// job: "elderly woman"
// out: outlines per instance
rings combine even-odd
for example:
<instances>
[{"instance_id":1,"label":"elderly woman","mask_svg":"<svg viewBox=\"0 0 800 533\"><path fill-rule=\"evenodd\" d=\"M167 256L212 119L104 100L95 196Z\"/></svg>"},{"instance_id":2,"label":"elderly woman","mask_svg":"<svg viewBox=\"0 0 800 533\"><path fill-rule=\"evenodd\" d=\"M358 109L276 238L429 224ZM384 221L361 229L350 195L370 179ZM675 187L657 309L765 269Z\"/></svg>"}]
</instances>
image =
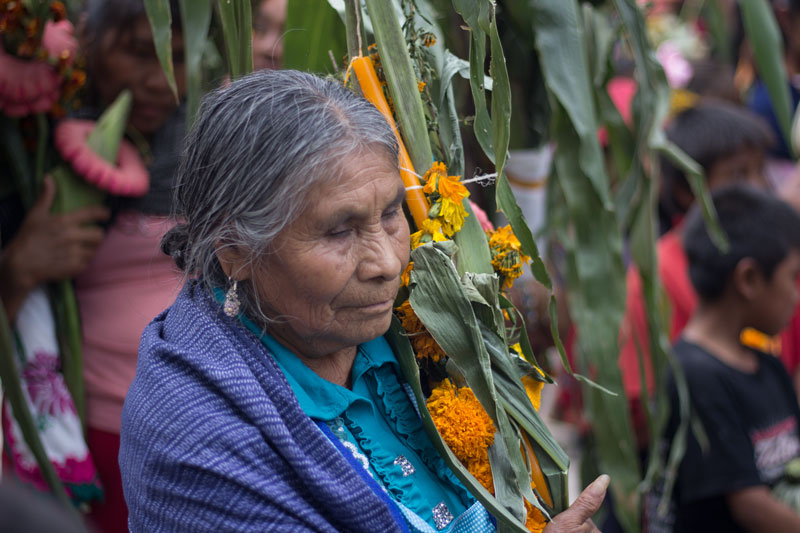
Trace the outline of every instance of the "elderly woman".
<instances>
[{"instance_id":1,"label":"elderly woman","mask_svg":"<svg viewBox=\"0 0 800 533\"><path fill-rule=\"evenodd\" d=\"M445 465L425 433L384 334L388 329L401 274L409 259L409 230L402 208L404 189L397 169L397 142L385 120L373 106L339 84L294 71L262 71L239 80L206 98L189 141L179 175L178 196L186 219L165 237L164 247L192 277L173 305L150 324L143 334L138 370L124 407L120 460L131 531L235 531L296 530L325 531L493 531L495 522ZM590 517L602 500L608 480L605 476L584 492L576 503L547 526L549 531L592 531Z\"/></svg>"}]
</instances>

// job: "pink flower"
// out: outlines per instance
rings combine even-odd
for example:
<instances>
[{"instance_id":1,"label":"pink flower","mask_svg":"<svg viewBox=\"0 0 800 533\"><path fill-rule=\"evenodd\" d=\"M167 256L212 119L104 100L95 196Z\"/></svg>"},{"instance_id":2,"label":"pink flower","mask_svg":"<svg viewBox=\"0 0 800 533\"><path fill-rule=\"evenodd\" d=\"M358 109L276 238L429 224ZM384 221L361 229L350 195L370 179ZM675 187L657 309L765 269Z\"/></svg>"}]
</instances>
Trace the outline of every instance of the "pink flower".
<instances>
[{"instance_id":1,"label":"pink flower","mask_svg":"<svg viewBox=\"0 0 800 533\"><path fill-rule=\"evenodd\" d=\"M50 57L55 60L64 59L69 66L73 63L78 46L77 42L73 35L74 31L73 25L68 20L63 20L58 22L48 21L45 25L42 40L42 46L47 52Z\"/></svg>"},{"instance_id":2,"label":"pink flower","mask_svg":"<svg viewBox=\"0 0 800 533\"><path fill-rule=\"evenodd\" d=\"M5 53L0 46L0 110L10 117L20 117L32 113L42 113L48 111L59 98L59 91L60 81L55 69L48 63L36 60L30 61L18 59Z\"/></svg>"},{"instance_id":3,"label":"pink flower","mask_svg":"<svg viewBox=\"0 0 800 533\"><path fill-rule=\"evenodd\" d=\"M667 40L661 44L656 51L656 55L664 70L668 83L671 88L684 88L692 78L693 74L693 70L691 65L687 59L683 56L677 46Z\"/></svg>"},{"instance_id":4,"label":"pink flower","mask_svg":"<svg viewBox=\"0 0 800 533\"><path fill-rule=\"evenodd\" d=\"M46 61L34 60L25 60L6 54L0 46L0 110L10 117L19 117L34 113L43 113L49 111L60 96L60 81L56 68ZM68 66L72 64L77 48L77 42L73 36L73 26L69 21L64 20L59 22L48 21L45 26L41 44L53 61L64 60Z\"/></svg>"},{"instance_id":5,"label":"pink flower","mask_svg":"<svg viewBox=\"0 0 800 533\"><path fill-rule=\"evenodd\" d=\"M45 352L36 352L33 359L29 360L22 369L21 376L24 380L31 401L37 412L53 416L67 412L74 413L75 408L62 375L58 372L59 360L56 355Z\"/></svg>"},{"instance_id":6,"label":"pink flower","mask_svg":"<svg viewBox=\"0 0 800 533\"><path fill-rule=\"evenodd\" d=\"M472 209L483 230L486 231L494 231L494 226L491 221L490 221L486 212L470 200L469 199L470 206Z\"/></svg>"},{"instance_id":7,"label":"pink flower","mask_svg":"<svg viewBox=\"0 0 800 533\"><path fill-rule=\"evenodd\" d=\"M86 120L68 119L59 123L54 132L54 143L61 156L89 183L114 195L135 197L144 195L149 187L149 174L135 147L124 139L121 142L115 167L96 154L87 144L87 139L96 124L92 121Z\"/></svg>"}]
</instances>

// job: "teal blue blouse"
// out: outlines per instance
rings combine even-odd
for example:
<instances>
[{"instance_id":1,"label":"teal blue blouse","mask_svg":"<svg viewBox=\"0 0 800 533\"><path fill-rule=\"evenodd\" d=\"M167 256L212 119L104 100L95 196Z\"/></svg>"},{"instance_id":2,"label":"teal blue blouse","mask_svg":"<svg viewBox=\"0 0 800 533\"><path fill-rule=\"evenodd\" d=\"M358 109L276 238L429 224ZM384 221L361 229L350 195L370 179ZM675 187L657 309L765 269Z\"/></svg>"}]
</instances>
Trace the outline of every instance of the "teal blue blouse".
<instances>
[{"instance_id":1,"label":"teal blue blouse","mask_svg":"<svg viewBox=\"0 0 800 533\"><path fill-rule=\"evenodd\" d=\"M445 464L425 433L410 388L399 379L399 367L391 348L382 336L359 346L351 374L352 390L335 384L320 377L273 337L264 332L243 314L240 319L267 347L283 372L303 411L312 419L324 422L398 504L413 531L494 531L494 523L484 509L474 499Z\"/></svg>"}]
</instances>

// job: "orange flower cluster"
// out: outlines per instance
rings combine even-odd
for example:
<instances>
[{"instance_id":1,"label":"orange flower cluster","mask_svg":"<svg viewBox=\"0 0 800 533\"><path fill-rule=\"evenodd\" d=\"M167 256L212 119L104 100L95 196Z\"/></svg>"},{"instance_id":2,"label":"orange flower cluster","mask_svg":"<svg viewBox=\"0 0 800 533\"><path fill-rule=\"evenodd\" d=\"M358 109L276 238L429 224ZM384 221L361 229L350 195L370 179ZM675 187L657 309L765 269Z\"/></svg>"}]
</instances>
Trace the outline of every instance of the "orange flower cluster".
<instances>
[{"instance_id":1,"label":"orange flower cluster","mask_svg":"<svg viewBox=\"0 0 800 533\"><path fill-rule=\"evenodd\" d=\"M530 261L530 257L526 255L522 252L521 244L509 224L492 232L487 232L491 254L493 267L495 271L500 277L502 281L502 288L507 289L511 287L514 281L522 274L524 264Z\"/></svg>"},{"instance_id":2,"label":"orange flower cluster","mask_svg":"<svg viewBox=\"0 0 800 533\"><path fill-rule=\"evenodd\" d=\"M414 312L408 299L403 304L395 309L397 316L408 335L417 359L420 360L429 360L434 363L438 363L444 354L441 348L424 326Z\"/></svg>"},{"instance_id":3,"label":"orange flower cluster","mask_svg":"<svg viewBox=\"0 0 800 533\"><path fill-rule=\"evenodd\" d=\"M447 379L435 387L427 401L427 406L436 427L445 442L459 460L487 491L494 494L494 484L488 456L488 449L493 443L496 430L493 422L481 405L470 388L466 387L456 388ZM547 523L543 514L526 500L525 505L527 513L526 528L533 532L541 532Z\"/></svg>"}]
</instances>

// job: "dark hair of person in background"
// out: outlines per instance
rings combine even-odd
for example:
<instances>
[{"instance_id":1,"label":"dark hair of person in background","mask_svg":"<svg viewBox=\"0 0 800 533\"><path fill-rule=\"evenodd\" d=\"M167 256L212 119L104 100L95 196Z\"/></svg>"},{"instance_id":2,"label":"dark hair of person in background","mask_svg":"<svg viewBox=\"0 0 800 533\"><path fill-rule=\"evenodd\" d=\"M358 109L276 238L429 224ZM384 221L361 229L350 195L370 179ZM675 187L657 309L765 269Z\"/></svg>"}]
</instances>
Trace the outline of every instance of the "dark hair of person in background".
<instances>
[{"instance_id":1,"label":"dark hair of person in background","mask_svg":"<svg viewBox=\"0 0 800 533\"><path fill-rule=\"evenodd\" d=\"M769 126L759 117L744 108L729 102L707 99L673 117L666 129L668 139L686 153L702 167L709 190L725 182L745 182L766 187L763 167L765 151L775 141ZM682 218L694 201L694 195L685 172L663 156L661 162L662 187L659 204L663 234Z\"/></svg>"},{"instance_id":2,"label":"dark hair of person in background","mask_svg":"<svg viewBox=\"0 0 800 533\"><path fill-rule=\"evenodd\" d=\"M720 225L729 237L730 248L725 254L712 242L700 208L693 209L687 217L683 235L683 240L689 263L689 276L698 295L705 301L714 301L720 297L738 263L745 258L752 258L767 281L771 279L776 267L794 249L800 250L800 214L789 205L774 195L752 187L739 185L724 188L713 194L713 199Z\"/></svg>"}]
</instances>

